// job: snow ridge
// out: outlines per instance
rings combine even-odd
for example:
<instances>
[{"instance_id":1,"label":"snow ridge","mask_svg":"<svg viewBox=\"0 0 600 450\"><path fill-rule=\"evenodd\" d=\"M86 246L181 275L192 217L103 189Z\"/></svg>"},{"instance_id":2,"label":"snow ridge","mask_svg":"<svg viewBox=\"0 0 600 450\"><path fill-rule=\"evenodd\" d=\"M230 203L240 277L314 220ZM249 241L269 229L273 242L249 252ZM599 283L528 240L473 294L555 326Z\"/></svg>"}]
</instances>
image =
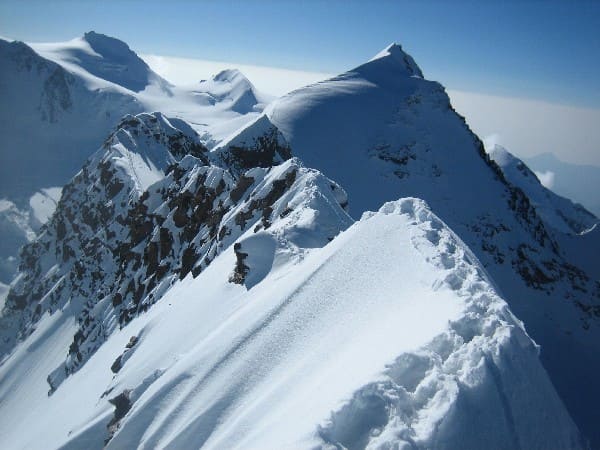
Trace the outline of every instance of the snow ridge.
<instances>
[{"instance_id":1,"label":"snow ridge","mask_svg":"<svg viewBox=\"0 0 600 450\"><path fill-rule=\"evenodd\" d=\"M565 220L553 221L535 208L537 200L511 181L485 151L482 142L472 132L463 118L456 113L441 85L410 74L402 62L391 56L398 51L391 48L384 51L380 57L336 77L295 91L275 101L266 111L271 121L282 133L294 152L306 165L318 169L343 185L351 201L351 213L358 218L363 211L378 209L381 204L402 197L423 198L441 219L467 244L489 272L517 316L527 324L529 332L542 346L542 360L559 392L578 423L598 446L600 435L595 424L595 406L600 400L600 388L593 383L581 385L581 379L600 369L597 359L592 356L600 351L600 292L597 231L580 235L567 234L555 229L558 223L565 227ZM581 222L564 209L568 221Z\"/></svg>"},{"instance_id":2,"label":"snow ridge","mask_svg":"<svg viewBox=\"0 0 600 450\"><path fill-rule=\"evenodd\" d=\"M530 411L531 402L554 404L548 408L562 409L561 401L554 392L548 399L546 391L552 391L551 384L538 361L539 350L527 335L522 324L510 311L507 305L495 292L484 270L464 244L436 217L422 200L407 198L382 205L378 213L366 213L360 221L367 221L378 215L404 215L411 221L414 230L411 242L429 263L446 275L433 289L448 287L465 300L465 310L458 320L450 321L448 329L434 338L431 342L415 351L401 355L387 367L381 380L362 387L319 428L319 434L326 443L325 448L353 447L370 449L383 448L480 448L492 446L496 448L542 448L546 445L537 432L541 428L558 432L549 440L558 448L581 448L583 444L576 428L566 413L556 416L546 414L536 417ZM471 417L468 405L475 397L486 405L485 411ZM489 421L495 422L494 431L489 430L485 424ZM531 384L531 376L540 380L538 385ZM470 432L460 432L468 425Z\"/></svg>"},{"instance_id":3,"label":"snow ridge","mask_svg":"<svg viewBox=\"0 0 600 450\"><path fill-rule=\"evenodd\" d=\"M279 164L248 165L234 177L227 169L209 164L208 153L195 133L176 121L189 135L174 127L170 120L158 113L126 116L103 146L71 183L65 188L56 213L36 241L24 248L20 275L8 296L3 316L3 353L8 354L16 343L29 336L44 313L54 314L68 306L80 323L65 361L48 376L51 394L57 389L67 376L77 371L117 327L122 327L154 304L175 281L191 273L196 277L223 250L229 248L245 230L268 230L269 234L287 233L290 244L302 248L321 247L349 224L349 219L339 205L347 203L346 195L339 186L316 172L306 169L295 159ZM240 251L240 258L231 281L251 287L263 278L259 251L252 251L254 239L236 243ZM314 216L307 212L318 208L322 225L313 224ZM278 134L268 127L263 141Z\"/></svg>"}]
</instances>

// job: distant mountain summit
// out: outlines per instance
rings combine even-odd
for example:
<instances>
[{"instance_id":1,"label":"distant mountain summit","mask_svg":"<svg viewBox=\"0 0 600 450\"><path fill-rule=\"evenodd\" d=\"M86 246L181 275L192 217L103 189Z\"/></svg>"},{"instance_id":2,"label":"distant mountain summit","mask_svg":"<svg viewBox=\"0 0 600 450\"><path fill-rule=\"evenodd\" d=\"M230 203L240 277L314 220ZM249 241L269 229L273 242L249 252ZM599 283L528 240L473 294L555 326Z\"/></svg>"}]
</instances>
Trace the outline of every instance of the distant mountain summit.
<instances>
[{"instance_id":1,"label":"distant mountain summit","mask_svg":"<svg viewBox=\"0 0 600 450\"><path fill-rule=\"evenodd\" d=\"M383 70L387 70L396 74L404 73L409 76L415 76L423 79L423 73L412 57L403 50L401 45L396 43L392 43L376 55L368 62L358 67L355 71L360 72L364 72L368 69L369 71L376 72Z\"/></svg>"},{"instance_id":2,"label":"distant mountain summit","mask_svg":"<svg viewBox=\"0 0 600 450\"><path fill-rule=\"evenodd\" d=\"M74 51L73 57L79 59L81 66L98 77L111 81L135 92L139 92L145 89L151 81L160 81L165 87L168 83L153 72L145 62L123 42L117 39L93 31L85 33L83 38L90 46L95 55L84 51Z\"/></svg>"},{"instance_id":3,"label":"distant mountain summit","mask_svg":"<svg viewBox=\"0 0 600 450\"><path fill-rule=\"evenodd\" d=\"M249 112L256 111L256 106L260 103L257 92L251 82L239 71L235 69L228 69L222 71L215 75L209 80L203 80L194 89L194 94L200 96L205 96L207 102L213 105L220 102L227 105L231 110L241 114L245 114Z\"/></svg>"},{"instance_id":4,"label":"distant mountain summit","mask_svg":"<svg viewBox=\"0 0 600 450\"><path fill-rule=\"evenodd\" d=\"M113 83L126 89L137 93L143 91L152 83L157 83L164 89L168 89L169 83L153 72L143 60L122 41L90 30L84 36L64 43L48 44L32 44L33 48L41 55L46 58L76 70L81 74L82 71L99 79Z\"/></svg>"}]
</instances>

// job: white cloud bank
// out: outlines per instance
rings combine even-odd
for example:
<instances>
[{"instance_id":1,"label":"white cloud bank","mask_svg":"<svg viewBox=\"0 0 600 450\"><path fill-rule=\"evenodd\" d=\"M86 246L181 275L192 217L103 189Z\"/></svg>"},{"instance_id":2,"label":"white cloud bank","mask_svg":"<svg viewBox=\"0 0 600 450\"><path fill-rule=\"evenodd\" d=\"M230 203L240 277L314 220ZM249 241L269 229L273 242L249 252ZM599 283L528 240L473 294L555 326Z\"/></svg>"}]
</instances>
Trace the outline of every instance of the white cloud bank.
<instances>
[{"instance_id":1,"label":"white cloud bank","mask_svg":"<svg viewBox=\"0 0 600 450\"><path fill-rule=\"evenodd\" d=\"M540 172L536 171L534 173L538 178L543 186L549 189L552 189L554 185L555 179L555 173L551 171Z\"/></svg>"},{"instance_id":2,"label":"white cloud bank","mask_svg":"<svg viewBox=\"0 0 600 450\"><path fill-rule=\"evenodd\" d=\"M291 70L279 68L225 62L151 55L140 55L154 71L175 85L189 85L197 83L203 79L207 79L225 69L238 69L249 79L258 90L264 93L276 96L281 96L293 90L331 77L333 74L314 72Z\"/></svg>"},{"instance_id":3,"label":"white cloud bank","mask_svg":"<svg viewBox=\"0 0 600 450\"><path fill-rule=\"evenodd\" d=\"M495 142L500 144L519 157L528 157L547 152L554 153L560 160L576 164L587 164L600 166L600 109L583 108L527 99L495 96L461 91L449 90L448 93L456 110L466 117L467 122L474 132L481 137L493 138Z\"/></svg>"},{"instance_id":4,"label":"white cloud bank","mask_svg":"<svg viewBox=\"0 0 600 450\"><path fill-rule=\"evenodd\" d=\"M497 96L452 90L447 90L453 105L458 112L466 117L467 122L476 134L500 144L519 157L528 157L547 152L553 153L561 160L576 164L588 164L600 166L600 109L581 108L527 99ZM152 55L141 55L152 69L168 80L177 85L188 85L206 79L224 69L236 68L246 75L259 91L272 95L279 96L298 88L331 77L331 74L213 61Z\"/></svg>"}]
</instances>

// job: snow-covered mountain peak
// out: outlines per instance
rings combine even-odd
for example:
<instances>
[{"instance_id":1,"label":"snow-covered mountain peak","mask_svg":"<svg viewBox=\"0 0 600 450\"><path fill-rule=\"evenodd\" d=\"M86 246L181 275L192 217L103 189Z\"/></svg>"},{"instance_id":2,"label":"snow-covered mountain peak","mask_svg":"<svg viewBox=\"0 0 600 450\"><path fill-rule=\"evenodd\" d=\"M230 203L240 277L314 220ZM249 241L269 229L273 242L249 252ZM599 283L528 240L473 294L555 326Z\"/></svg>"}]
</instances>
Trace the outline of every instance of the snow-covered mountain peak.
<instances>
[{"instance_id":1,"label":"snow-covered mountain peak","mask_svg":"<svg viewBox=\"0 0 600 450\"><path fill-rule=\"evenodd\" d=\"M206 97L206 103L211 104L222 103L228 106L231 110L241 114L254 111L256 106L260 102L258 98L259 96L251 82L237 69L227 69L218 73L208 80L202 80L194 92L198 96L202 96Z\"/></svg>"},{"instance_id":2,"label":"snow-covered mountain peak","mask_svg":"<svg viewBox=\"0 0 600 450\"><path fill-rule=\"evenodd\" d=\"M66 42L56 43L30 44L39 54L64 66L68 69L81 75L86 75L110 82L134 92L140 92L146 89L151 83L158 83L162 88L167 88L169 84L150 69L148 65L123 41L106 35L92 31L85 33L83 37Z\"/></svg>"},{"instance_id":3,"label":"snow-covered mountain peak","mask_svg":"<svg viewBox=\"0 0 600 450\"><path fill-rule=\"evenodd\" d=\"M242 77L247 83L248 81L240 71L236 69L225 69L212 77L212 80L216 82L234 82L234 80L238 80Z\"/></svg>"},{"instance_id":4,"label":"snow-covered mountain peak","mask_svg":"<svg viewBox=\"0 0 600 450\"><path fill-rule=\"evenodd\" d=\"M423 73L412 57L403 50L401 45L396 43L392 43L373 57L370 61L359 67L361 68L372 67L391 69L397 72L400 71L410 76L415 76L423 78Z\"/></svg>"},{"instance_id":5,"label":"snow-covered mountain peak","mask_svg":"<svg viewBox=\"0 0 600 450\"><path fill-rule=\"evenodd\" d=\"M242 172L252 167L271 167L289 159L292 155L290 146L288 142L280 131L270 120L265 113L247 126L247 127L218 147L213 152L214 158L222 162L228 166L230 171L237 172Z\"/></svg>"}]
</instances>

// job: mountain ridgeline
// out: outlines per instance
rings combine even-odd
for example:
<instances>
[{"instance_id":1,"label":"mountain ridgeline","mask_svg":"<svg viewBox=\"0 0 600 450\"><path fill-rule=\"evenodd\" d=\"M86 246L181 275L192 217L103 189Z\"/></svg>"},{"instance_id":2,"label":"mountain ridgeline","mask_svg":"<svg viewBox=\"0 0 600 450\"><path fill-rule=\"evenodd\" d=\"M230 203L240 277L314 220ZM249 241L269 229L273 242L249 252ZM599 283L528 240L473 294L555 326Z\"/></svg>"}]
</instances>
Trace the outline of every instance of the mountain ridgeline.
<instances>
[{"instance_id":1,"label":"mountain ridgeline","mask_svg":"<svg viewBox=\"0 0 600 450\"><path fill-rule=\"evenodd\" d=\"M294 91L258 111L259 98L238 71L225 71L194 88L204 107L225 108L242 126L226 139L210 139L183 117L136 111L123 117L63 190L55 212L21 251L18 275L11 284L0 318L0 442L10 448L128 448L132 447L213 448L579 448L600 446L595 414L600 389L594 382L600 348L600 297L597 218L581 207L546 190L522 162L500 148L489 156L463 119L454 111L441 84L426 80L416 62L394 43L366 63L337 77ZM86 53L79 63L88 73L139 94L152 86L177 93L177 88L153 77L145 84L114 78L106 59L131 68L128 77L148 70L127 47L90 32L67 49ZM78 80L57 62L66 84ZM37 433L25 433L21 423L34 422Z\"/></svg>"}]
</instances>

